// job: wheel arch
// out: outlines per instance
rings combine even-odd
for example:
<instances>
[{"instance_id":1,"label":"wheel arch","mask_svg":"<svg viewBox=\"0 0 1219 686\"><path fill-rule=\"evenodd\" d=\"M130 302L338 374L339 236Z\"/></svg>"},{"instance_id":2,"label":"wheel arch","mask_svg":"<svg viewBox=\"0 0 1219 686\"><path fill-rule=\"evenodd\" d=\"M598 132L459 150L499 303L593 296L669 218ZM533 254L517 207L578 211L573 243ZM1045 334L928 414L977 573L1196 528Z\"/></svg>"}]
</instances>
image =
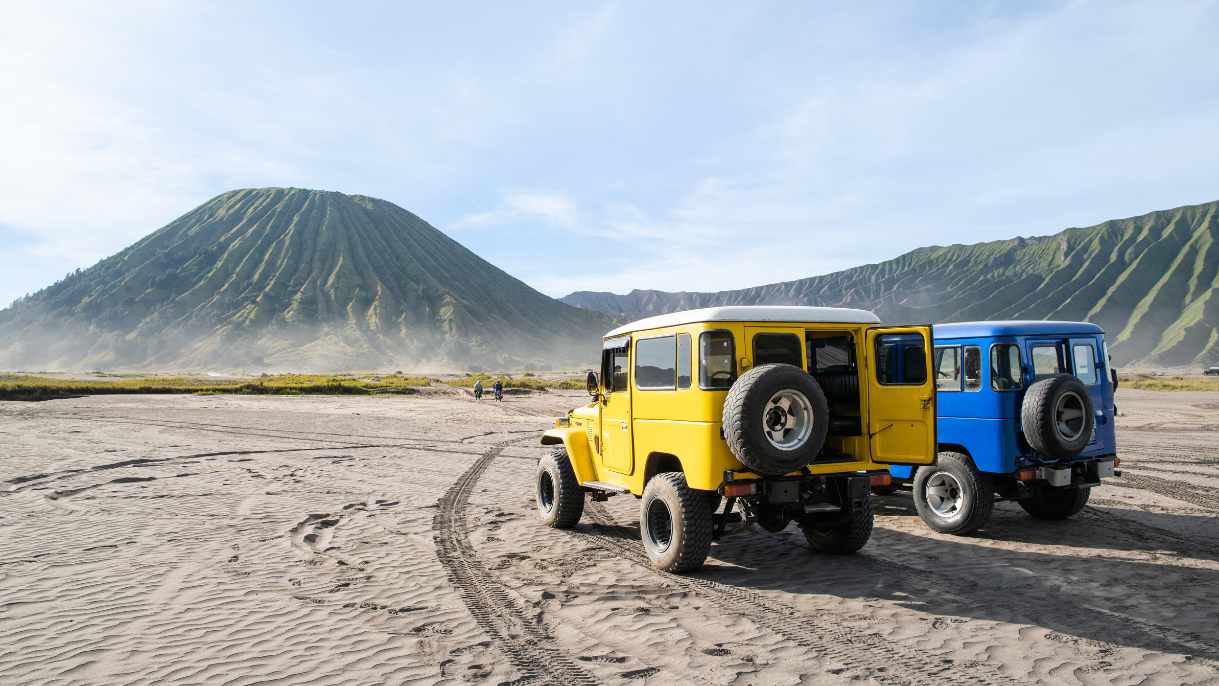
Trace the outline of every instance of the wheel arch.
<instances>
[{"instance_id":1,"label":"wheel arch","mask_svg":"<svg viewBox=\"0 0 1219 686\"><path fill-rule=\"evenodd\" d=\"M646 487L647 483L655 476L660 473L675 472L686 473L679 457L671 453L657 451L653 451L647 455L645 463L644 475L642 486Z\"/></svg>"},{"instance_id":2,"label":"wheel arch","mask_svg":"<svg viewBox=\"0 0 1219 686\"><path fill-rule=\"evenodd\" d=\"M571 428L555 428L546 431L541 438L541 444L545 446L562 446L566 451L573 470L579 482L596 481L596 472L591 448L586 434L582 430Z\"/></svg>"}]
</instances>

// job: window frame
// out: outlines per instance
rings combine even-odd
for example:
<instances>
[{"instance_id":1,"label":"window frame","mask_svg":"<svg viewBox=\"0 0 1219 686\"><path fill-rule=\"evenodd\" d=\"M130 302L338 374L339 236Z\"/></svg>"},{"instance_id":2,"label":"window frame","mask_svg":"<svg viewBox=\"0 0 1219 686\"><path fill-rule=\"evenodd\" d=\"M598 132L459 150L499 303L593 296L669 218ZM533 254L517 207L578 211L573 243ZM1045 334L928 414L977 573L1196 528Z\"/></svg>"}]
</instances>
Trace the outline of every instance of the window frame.
<instances>
[{"instance_id":1,"label":"window frame","mask_svg":"<svg viewBox=\"0 0 1219 686\"><path fill-rule=\"evenodd\" d=\"M710 329L699 332L698 359L698 386L701 390L718 391L727 391L737 379L737 366L735 336L730 329ZM703 384L703 370L704 350L703 341L705 337L714 334L726 334L731 344L730 356L732 363L732 377L727 386L709 386Z\"/></svg>"},{"instance_id":2,"label":"window frame","mask_svg":"<svg viewBox=\"0 0 1219 686\"><path fill-rule=\"evenodd\" d=\"M981 362L982 348L980 345L962 344L962 371L961 376L963 392L980 392L984 385L984 367ZM978 367L977 386L970 388L967 385L966 367L964 363L966 354L971 349L976 351L978 356Z\"/></svg>"},{"instance_id":3,"label":"window frame","mask_svg":"<svg viewBox=\"0 0 1219 686\"><path fill-rule=\"evenodd\" d=\"M998 342L991 344L988 348L988 374L990 382L990 389L995 392L1009 392L1020 391L1025 388L1025 376L1023 352L1019 343L1015 342ZM1007 389L1000 389L995 387L995 376L993 367L994 353L995 348L1002 346L1016 347L1018 354L1017 356L1020 361L1020 367L1019 374L1014 378L1019 384L1013 388Z\"/></svg>"},{"instance_id":4,"label":"window frame","mask_svg":"<svg viewBox=\"0 0 1219 686\"><path fill-rule=\"evenodd\" d=\"M693 339L690 333L686 332L677 332L676 371L676 390L686 390L692 387L694 375L693 364L695 357L693 343ZM685 342L687 356L685 362L686 381L684 385L682 383L682 342Z\"/></svg>"},{"instance_id":5,"label":"window frame","mask_svg":"<svg viewBox=\"0 0 1219 686\"><path fill-rule=\"evenodd\" d=\"M935 375L935 390L938 392L942 391L947 392L962 392L964 381L963 352L963 346L959 344L954 345L938 346L933 346L933 371ZM957 388L946 387L942 388L939 384L940 380L938 376L939 368L939 359L935 356L942 351L946 352L951 350L956 353Z\"/></svg>"},{"instance_id":6,"label":"window frame","mask_svg":"<svg viewBox=\"0 0 1219 686\"><path fill-rule=\"evenodd\" d=\"M634 339L635 349L630 361L634 377L633 382L635 390L642 391L676 391L678 371L677 366L677 333L670 333ZM639 386L638 360L639 345L647 341L661 340L666 338L672 339L673 365L673 377L669 386ZM628 385L633 383L628 379Z\"/></svg>"},{"instance_id":7,"label":"window frame","mask_svg":"<svg viewBox=\"0 0 1219 686\"><path fill-rule=\"evenodd\" d=\"M926 336L920 331L906 331L899 333L881 333L876 335L873 351L875 362L874 369L870 370L875 375L876 383L882 386L911 387L925 386L929 382L925 365L923 370L923 377L921 381L913 382L904 381L900 382L885 382L881 373L880 363L881 359L880 350L882 339L889 337L899 337L918 336L923 343L919 351L924 353L924 366L927 362L925 352L928 341ZM931 380L933 390L935 388L934 369ZM933 352L932 362L934 362L934 343L932 340ZM902 367L904 373L905 365L903 360Z\"/></svg>"},{"instance_id":8,"label":"window frame","mask_svg":"<svg viewBox=\"0 0 1219 686\"><path fill-rule=\"evenodd\" d=\"M630 369L633 364L631 357L631 338L628 334L622 338L623 342L621 345L603 345L603 350L601 384L606 395L625 391L630 392ZM614 384L612 358L619 352L627 353L627 367L628 379L624 389L615 389Z\"/></svg>"}]
</instances>

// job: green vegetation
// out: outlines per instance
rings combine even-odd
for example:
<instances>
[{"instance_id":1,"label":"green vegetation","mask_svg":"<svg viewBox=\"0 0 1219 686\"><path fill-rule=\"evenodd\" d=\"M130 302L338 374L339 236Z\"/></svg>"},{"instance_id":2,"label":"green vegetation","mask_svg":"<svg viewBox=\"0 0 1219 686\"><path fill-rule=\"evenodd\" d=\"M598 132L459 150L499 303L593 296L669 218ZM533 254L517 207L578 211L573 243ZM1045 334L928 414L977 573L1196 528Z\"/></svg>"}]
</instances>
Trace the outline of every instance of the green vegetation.
<instances>
[{"instance_id":1,"label":"green vegetation","mask_svg":"<svg viewBox=\"0 0 1219 686\"><path fill-rule=\"evenodd\" d=\"M419 387L430 386L435 380L424 377L394 375L380 376L333 375L270 375L252 379L223 379L167 376L119 377L81 379L11 374L0 374L0 400L41 400L102 394L171 394L176 393L282 395L320 394L341 395L403 394L416 392Z\"/></svg>"},{"instance_id":2,"label":"green vegetation","mask_svg":"<svg viewBox=\"0 0 1219 686\"><path fill-rule=\"evenodd\" d=\"M678 310L719 305L794 304L868 308L890 322L945 322L991 319L1084 320L1105 328L1111 353L1118 367L1135 363L1168 367L1219 364L1219 201L1106 222L1089 228L1071 228L1050 236L921 248L891 260L822 276L740 290L708 293L636 290L628 294L577 292L564 297L564 302L628 320Z\"/></svg>"},{"instance_id":3,"label":"green vegetation","mask_svg":"<svg viewBox=\"0 0 1219 686\"><path fill-rule=\"evenodd\" d=\"M544 390L585 390L585 376L538 377L528 373L521 375L478 373L470 374L453 381L449 381L450 385L466 388L471 388L476 381L481 380L486 391L490 392L492 385L497 378L502 380L506 390L521 389L533 391Z\"/></svg>"},{"instance_id":4,"label":"green vegetation","mask_svg":"<svg viewBox=\"0 0 1219 686\"><path fill-rule=\"evenodd\" d=\"M613 326L606 316L557 302L495 267L413 214L389 202L363 196L290 188L232 190L215 198L89 269L77 270L55 284L0 311L0 369L66 368L363 369L410 367L513 369L528 365L583 364L596 359L598 337Z\"/></svg>"},{"instance_id":5,"label":"green vegetation","mask_svg":"<svg viewBox=\"0 0 1219 686\"><path fill-rule=\"evenodd\" d=\"M1121 388L1161 391L1206 391L1219 392L1219 377L1203 377L1165 376L1140 374L1128 375L1122 375L1119 380Z\"/></svg>"}]
</instances>

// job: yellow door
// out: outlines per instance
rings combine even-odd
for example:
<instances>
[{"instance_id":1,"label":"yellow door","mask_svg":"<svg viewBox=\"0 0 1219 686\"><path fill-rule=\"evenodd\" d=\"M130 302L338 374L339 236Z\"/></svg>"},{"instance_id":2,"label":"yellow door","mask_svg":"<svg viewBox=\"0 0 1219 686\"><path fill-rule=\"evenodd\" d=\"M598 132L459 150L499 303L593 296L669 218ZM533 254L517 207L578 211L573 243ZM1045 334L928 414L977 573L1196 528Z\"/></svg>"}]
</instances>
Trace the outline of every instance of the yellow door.
<instances>
[{"instance_id":1,"label":"yellow door","mask_svg":"<svg viewBox=\"0 0 1219 686\"><path fill-rule=\"evenodd\" d=\"M605 365L603 385L605 389L601 411L601 438L603 463L607 469L622 474L631 475L633 467L630 378L631 371L629 337L608 344L604 356Z\"/></svg>"},{"instance_id":2,"label":"yellow door","mask_svg":"<svg viewBox=\"0 0 1219 686\"><path fill-rule=\"evenodd\" d=\"M787 363L806 369L804 361L805 352L804 329L779 326L772 327L746 326L744 350L738 350L742 371L749 368L771 363Z\"/></svg>"},{"instance_id":3,"label":"yellow door","mask_svg":"<svg viewBox=\"0 0 1219 686\"><path fill-rule=\"evenodd\" d=\"M934 377L932 371L932 331L930 325L922 326L882 327L869 328L866 335L866 353L868 365L867 427L873 461L880 463L921 465L934 463L936 453L936 422Z\"/></svg>"}]
</instances>

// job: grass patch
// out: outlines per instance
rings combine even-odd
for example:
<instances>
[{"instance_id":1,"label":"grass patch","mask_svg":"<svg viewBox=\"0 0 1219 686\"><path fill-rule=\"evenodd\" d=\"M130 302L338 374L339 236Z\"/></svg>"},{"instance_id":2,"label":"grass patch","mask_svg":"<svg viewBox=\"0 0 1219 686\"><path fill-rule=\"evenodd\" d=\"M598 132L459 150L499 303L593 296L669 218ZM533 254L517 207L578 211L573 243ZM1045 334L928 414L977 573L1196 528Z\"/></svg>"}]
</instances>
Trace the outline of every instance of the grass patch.
<instances>
[{"instance_id":1,"label":"grass patch","mask_svg":"<svg viewBox=\"0 0 1219 686\"><path fill-rule=\"evenodd\" d=\"M503 381L506 390L520 389L532 391L547 390L585 390L585 376L568 376L552 378L539 377L531 374L516 375L477 373L464 376L447 383L451 385L463 388L472 388L476 381L481 380L485 391L489 393L493 384L497 378Z\"/></svg>"},{"instance_id":2,"label":"grass patch","mask_svg":"<svg viewBox=\"0 0 1219 686\"><path fill-rule=\"evenodd\" d=\"M1219 377L1209 377L1205 376L1195 377L1134 374L1129 376L1121 376L1119 380L1121 388L1128 388L1142 390L1167 391L1210 391L1219 392Z\"/></svg>"},{"instance_id":3,"label":"grass patch","mask_svg":"<svg viewBox=\"0 0 1219 686\"><path fill-rule=\"evenodd\" d=\"M0 374L0 400L42 400L103 394L171 394L182 393L205 394L288 395L322 394L339 395L406 394L431 385L434 381L426 377L395 375L360 376L352 375L313 375L295 374L269 375L253 379L228 380L190 377L111 376L99 379L76 379L14 374Z\"/></svg>"}]
</instances>

